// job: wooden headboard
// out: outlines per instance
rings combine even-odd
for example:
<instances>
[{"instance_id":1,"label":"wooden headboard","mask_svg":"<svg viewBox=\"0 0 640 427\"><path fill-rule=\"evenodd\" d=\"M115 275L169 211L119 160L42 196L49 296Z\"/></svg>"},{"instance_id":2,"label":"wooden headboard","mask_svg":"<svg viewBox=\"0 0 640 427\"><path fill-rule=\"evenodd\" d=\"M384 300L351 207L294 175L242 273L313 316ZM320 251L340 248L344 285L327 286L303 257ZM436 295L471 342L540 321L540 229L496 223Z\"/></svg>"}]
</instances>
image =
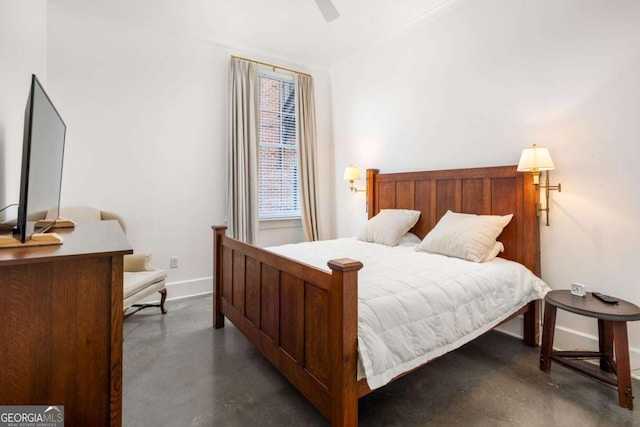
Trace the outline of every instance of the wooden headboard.
<instances>
[{"instance_id":1,"label":"wooden headboard","mask_svg":"<svg viewBox=\"0 0 640 427\"><path fill-rule=\"evenodd\" d=\"M523 264L539 277L540 273L540 256L538 219L536 214L537 200L537 192L532 182L531 174L518 173L515 166L502 166L478 168L432 171L380 174L377 169L367 169L367 196L369 219L383 209L414 209L422 212L420 219L411 231L422 238L432 229L440 218L449 210L465 213L503 215L513 213L513 219L498 238L505 246L505 251L500 256Z\"/></svg>"}]
</instances>

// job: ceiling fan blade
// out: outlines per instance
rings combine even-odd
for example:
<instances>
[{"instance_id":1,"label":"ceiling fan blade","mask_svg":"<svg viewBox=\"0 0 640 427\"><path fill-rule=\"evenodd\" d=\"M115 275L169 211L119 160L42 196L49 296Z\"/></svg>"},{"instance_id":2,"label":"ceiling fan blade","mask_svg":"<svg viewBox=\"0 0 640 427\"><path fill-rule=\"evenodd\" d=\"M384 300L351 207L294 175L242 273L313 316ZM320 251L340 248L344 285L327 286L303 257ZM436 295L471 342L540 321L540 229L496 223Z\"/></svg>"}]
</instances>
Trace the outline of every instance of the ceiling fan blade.
<instances>
[{"instance_id":1,"label":"ceiling fan blade","mask_svg":"<svg viewBox=\"0 0 640 427\"><path fill-rule=\"evenodd\" d=\"M315 0L315 1L323 16L326 22L330 22L338 18L340 15L339 13L331 1L332 0Z\"/></svg>"}]
</instances>

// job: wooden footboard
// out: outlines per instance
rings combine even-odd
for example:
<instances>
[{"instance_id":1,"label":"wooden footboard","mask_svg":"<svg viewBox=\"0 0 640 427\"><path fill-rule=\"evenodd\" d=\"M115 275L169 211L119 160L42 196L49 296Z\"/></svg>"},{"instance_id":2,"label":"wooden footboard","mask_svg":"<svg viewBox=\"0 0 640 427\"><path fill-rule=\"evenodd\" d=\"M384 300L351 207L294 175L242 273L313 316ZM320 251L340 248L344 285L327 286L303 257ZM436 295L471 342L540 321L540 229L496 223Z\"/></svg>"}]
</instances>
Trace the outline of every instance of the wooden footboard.
<instances>
[{"instance_id":1,"label":"wooden footboard","mask_svg":"<svg viewBox=\"0 0 640 427\"><path fill-rule=\"evenodd\" d=\"M362 263L348 259L329 260L330 273L294 261L229 238L225 234L226 226L214 226L214 328L224 327L224 317L228 318L303 395L335 426L356 426L358 393L356 383L357 367L357 273L362 267Z\"/></svg>"},{"instance_id":2,"label":"wooden footboard","mask_svg":"<svg viewBox=\"0 0 640 427\"><path fill-rule=\"evenodd\" d=\"M328 262L329 273L227 237L225 226L214 226L214 328L222 328L226 316L300 392L335 426L356 426L358 421L357 400L371 391L365 380L357 381L357 272L363 267L360 262L349 259L336 259ZM525 314L524 343L535 346L538 342L538 301L532 301L505 321Z\"/></svg>"}]
</instances>

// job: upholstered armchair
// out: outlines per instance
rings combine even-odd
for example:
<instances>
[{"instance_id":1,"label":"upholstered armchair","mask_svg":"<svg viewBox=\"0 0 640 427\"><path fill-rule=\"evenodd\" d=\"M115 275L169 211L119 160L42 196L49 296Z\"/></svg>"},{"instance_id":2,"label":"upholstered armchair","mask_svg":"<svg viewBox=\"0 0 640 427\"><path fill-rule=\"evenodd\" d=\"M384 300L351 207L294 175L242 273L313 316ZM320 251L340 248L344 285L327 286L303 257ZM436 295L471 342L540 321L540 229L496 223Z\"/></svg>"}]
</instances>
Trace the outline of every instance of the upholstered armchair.
<instances>
[{"instance_id":1,"label":"upholstered armchair","mask_svg":"<svg viewBox=\"0 0 640 427\"><path fill-rule=\"evenodd\" d=\"M165 284L167 273L163 270L153 268L149 265L150 255L145 253L133 254L124 256L124 278L123 301L124 318L126 319L138 311L150 307L159 307L163 315L166 314L165 303L167 295ZM150 303L141 304L137 302L142 299L158 291L161 296L160 304Z\"/></svg>"},{"instance_id":2,"label":"upholstered armchair","mask_svg":"<svg viewBox=\"0 0 640 427\"><path fill-rule=\"evenodd\" d=\"M159 307L162 313L166 314L165 303L167 295L165 282L167 274L164 270L152 268L149 264L150 254L142 253L136 253L124 256L124 266L123 311L125 319L142 309L150 307ZM123 219L117 214L84 206L60 208L59 217L77 222L86 221L117 220L122 228L126 234L126 225ZM159 291L161 299L159 304L143 304L138 301ZM47 219L51 219L52 213L50 212L45 214Z\"/></svg>"}]
</instances>

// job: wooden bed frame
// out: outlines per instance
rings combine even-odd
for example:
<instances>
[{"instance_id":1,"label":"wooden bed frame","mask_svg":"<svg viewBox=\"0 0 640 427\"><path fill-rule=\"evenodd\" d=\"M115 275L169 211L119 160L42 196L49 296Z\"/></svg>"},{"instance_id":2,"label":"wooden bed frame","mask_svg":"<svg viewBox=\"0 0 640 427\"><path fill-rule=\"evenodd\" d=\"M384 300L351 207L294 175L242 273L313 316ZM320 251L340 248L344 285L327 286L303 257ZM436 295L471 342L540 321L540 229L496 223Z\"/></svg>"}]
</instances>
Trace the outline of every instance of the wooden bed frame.
<instances>
[{"instance_id":1,"label":"wooden bed frame","mask_svg":"<svg viewBox=\"0 0 640 427\"><path fill-rule=\"evenodd\" d=\"M226 226L214 226L214 328L222 328L226 316L302 394L335 426L356 426L358 422L358 399L371 391L365 380L357 381L358 270L363 267L360 262L349 259L328 260L330 273L233 239L225 235ZM536 214L537 195L530 174L516 173L516 166L382 174L375 169L367 170L367 191L368 217L372 217L382 209L399 208L419 210L423 213L412 231L422 239L447 210L469 213L502 215L512 213L514 217L498 239L504 243L505 252L499 256L522 263L539 277L540 272L538 220ZM538 344L538 300L523 307L508 320L524 313L524 343L534 346Z\"/></svg>"}]
</instances>

